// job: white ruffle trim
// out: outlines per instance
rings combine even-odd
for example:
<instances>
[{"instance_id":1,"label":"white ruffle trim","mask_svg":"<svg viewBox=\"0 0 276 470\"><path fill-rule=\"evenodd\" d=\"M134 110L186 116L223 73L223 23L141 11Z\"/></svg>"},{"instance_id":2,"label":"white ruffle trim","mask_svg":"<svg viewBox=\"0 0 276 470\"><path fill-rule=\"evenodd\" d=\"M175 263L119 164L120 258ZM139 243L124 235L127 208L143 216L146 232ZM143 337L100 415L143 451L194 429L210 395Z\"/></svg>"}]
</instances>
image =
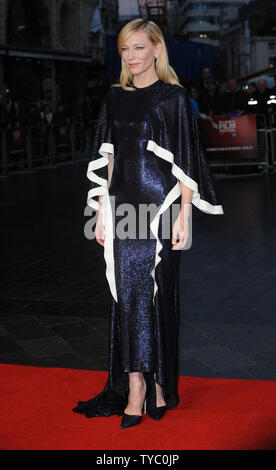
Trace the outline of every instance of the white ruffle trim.
<instances>
[{"instance_id":1,"label":"white ruffle trim","mask_svg":"<svg viewBox=\"0 0 276 470\"><path fill-rule=\"evenodd\" d=\"M87 204L94 209L99 210L99 206L98 201L93 198L102 195L102 212L105 229L104 257L106 262L106 276L110 286L110 290L117 303L117 298L113 246L114 235L113 234L113 221L112 212L108 188L108 180L97 176L94 171L107 165L109 161L108 153L114 155L114 145L110 143L102 143L98 153L103 156L88 163L87 177L98 185L98 187L88 190ZM179 180L167 195L150 225L151 230L156 239L155 265L151 273L154 280L154 287L153 304L158 287L155 278L155 269L161 259L158 253L162 250L162 245L158 237L159 220L161 215L181 194L181 188L179 182L180 181L188 187L193 190L192 203L202 211L213 215L220 214L224 214L222 205L213 205L201 199L198 189L198 184L193 179L186 175L183 171L174 161L174 155L169 151L160 146L151 140L148 140L147 149L151 151L156 155L172 164L171 173Z\"/></svg>"},{"instance_id":2,"label":"white ruffle trim","mask_svg":"<svg viewBox=\"0 0 276 470\"><path fill-rule=\"evenodd\" d=\"M151 273L154 280L154 289L153 304L158 287L155 278L155 269L161 259L158 253L162 250L162 245L158 237L158 232L160 215L181 195L181 188L179 181L180 181L192 190L193 190L192 203L202 211L212 215L220 214L224 214L222 205L213 205L206 201L201 199L197 182L184 173L184 172L174 161L174 154L160 146L151 140L148 140L147 146L147 150L151 151L159 157L169 162L172 166L171 171L174 176L179 180L165 198L157 213L151 223L150 227L156 239L155 265Z\"/></svg>"},{"instance_id":3,"label":"white ruffle trim","mask_svg":"<svg viewBox=\"0 0 276 470\"><path fill-rule=\"evenodd\" d=\"M117 303L117 295L115 275L115 271L113 247L113 242L114 238L113 233L113 222L112 211L108 188L108 180L97 176L94 171L107 165L108 165L109 159L108 153L114 155L114 145L110 143L102 143L98 153L103 156L88 163L87 178L99 186L88 191L87 204L94 209L99 210L99 206L98 201L94 199L97 196L102 196L102 212L104 227L105 227L104 256L106 263L106 275L110 288L111 292Z\"/></svg>"}]
</instances>

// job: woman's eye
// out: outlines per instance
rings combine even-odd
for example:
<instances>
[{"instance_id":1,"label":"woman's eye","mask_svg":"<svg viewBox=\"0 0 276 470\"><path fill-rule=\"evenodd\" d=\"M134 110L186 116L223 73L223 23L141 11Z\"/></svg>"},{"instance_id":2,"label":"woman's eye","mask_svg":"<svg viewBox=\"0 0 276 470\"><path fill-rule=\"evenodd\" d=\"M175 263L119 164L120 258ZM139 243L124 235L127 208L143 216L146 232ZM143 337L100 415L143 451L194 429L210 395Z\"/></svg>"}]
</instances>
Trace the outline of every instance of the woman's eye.
<instances>
[{"instance_id":1,"label":"woman's eye","mask_svg":"<svg viewBox=\"0 0 276 470\"><path fill-rule=\"evenodd\" d=\"M144 49L144 47L142 46L137 46L136 49ZM123 47L121 50L122 51L126 51L124 50L128 49Z\"/></svg>"}]
</instances>

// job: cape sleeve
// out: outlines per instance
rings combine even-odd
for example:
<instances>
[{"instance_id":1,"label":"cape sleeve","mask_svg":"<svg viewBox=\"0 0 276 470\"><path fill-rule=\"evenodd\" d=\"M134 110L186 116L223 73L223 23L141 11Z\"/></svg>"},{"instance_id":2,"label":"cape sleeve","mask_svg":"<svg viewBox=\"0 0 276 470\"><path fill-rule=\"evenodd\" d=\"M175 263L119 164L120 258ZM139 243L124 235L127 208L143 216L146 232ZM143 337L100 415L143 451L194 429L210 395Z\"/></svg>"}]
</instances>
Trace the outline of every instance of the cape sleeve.
<instances>
[{"instance_id":1,"label":"cape sleeve","mask_svg":"<svg viewBox=\"0 0 276 470\"><path fill-rule=\"evenodd\" d=\"M206 213L215 215L220 214L224 214L219 193L216 187L213 175L209 166L204 148L202 144L195 112L189 99L187 90L177 86L177 92L172 97L160 104L158 108L158 125L161 131L153 132L152 139L148 141L147 149L152 151L157 155L171 163L171 171L177 180L193 190L192 200L192 204L202 211Z\"/></svg>"},{"instance_id":2,"label":"cape sleeve","mask_svg":"<svg viewBox=\"0 0 276 470\"><path fill-rule=\"evenodd\" d=\"M98 196L103 195L107 192L108 182L108 165L109 159L108 154L110 153L114 158L114 145L112 144L111 133L111 124L108 109L108 97L110 92L110 88L105 94L102 100L94 129L94 135L90 160L87 171L87 176L90 181L89 191L87 197L87 205L99 211Z\"/></svg>"}]
</instances>

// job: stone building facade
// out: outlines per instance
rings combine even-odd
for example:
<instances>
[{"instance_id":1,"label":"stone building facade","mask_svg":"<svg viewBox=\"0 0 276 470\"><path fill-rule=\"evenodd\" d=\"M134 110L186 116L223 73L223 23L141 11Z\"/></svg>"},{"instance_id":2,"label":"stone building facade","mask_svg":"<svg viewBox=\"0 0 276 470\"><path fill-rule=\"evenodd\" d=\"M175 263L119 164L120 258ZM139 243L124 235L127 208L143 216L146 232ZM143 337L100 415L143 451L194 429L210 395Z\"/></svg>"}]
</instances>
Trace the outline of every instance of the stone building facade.
<instances>
[{"instance_id":1,"label":"stone building facade","mask_svg":"<svg viewBox=\"0 0 276 470\"><path fill-rule=\"evenodd\" d=\"M37 0L33 1L17 0L0 0L0 94L9 93L14 97L29 102L43 98L54 106L60 101L68 99L81 100L85 94L90 83L100 83L105 74L101 71L104 67L105 57L105 44L104 37L105 33L115 32L118 18L118 0ZM98 32L91 32L91 22L96 8L98 7L103 28Z\"/></svg>"},{"instance_id":2,"label":"stone building facade","mask_svg":"<svg viewBox=\"0 0 276 470\"><path fill-rule=\"evenodd\" d=\"M244 4L248 4L251 0L183 0L179 0L179 4L180 30L185 39L211 45L216 47L220 47L222 37L232 21L238 17L238 9Z\"/></svg>"},{"instance_id":3,"label":"stone building facade","mask_svg":"<svg viewBox=\"0 0 276 470\"><path fill-rule=\"evenodd\" d=\"M275 75L276 63L276 2L269 0L256 0L240 8L238 18L232 23L224 34L220 44L225 53L225 63L228 74L241 78L257 72L262 72L271 68L271 72Z\"/></svg>"}]
</instances>

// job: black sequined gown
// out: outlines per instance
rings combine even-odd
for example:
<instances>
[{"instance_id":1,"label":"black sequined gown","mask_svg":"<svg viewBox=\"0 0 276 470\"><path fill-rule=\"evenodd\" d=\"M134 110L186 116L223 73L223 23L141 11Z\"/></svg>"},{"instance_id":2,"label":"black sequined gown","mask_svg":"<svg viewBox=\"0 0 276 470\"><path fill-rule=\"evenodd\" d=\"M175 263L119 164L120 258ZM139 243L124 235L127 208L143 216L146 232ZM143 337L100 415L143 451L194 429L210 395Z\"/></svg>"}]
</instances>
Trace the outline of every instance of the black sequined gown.
<instances>
[{"instance_id":1,"label":"black sequined gown","mask_svg":"<svg viewBox=\"0 0 276 470\"><path fill-rule=\"evenodd\" d=\"M224 214L205 155L200 143L196 118L185 89L159 79L151 85L131 91L115 86L110 87L103 99L98 118L92 154L87 173L91 183L87 201L88 205L98 210L98 196L102 195L103 214L105 229L104 255L106 263L106 275L110 290L109 376L102 392L86 401L79 401L73 411L83 413L88 417L97 416L122 415L128 400L128 372L140 371L151 377L156 373L156 381L161 385L168 408L175 407L179 401L177 386L178 380L179 287L179 263L182 250L172 250L171 231L167 231L174 221L173 206L180 208L181 196L180 180L193 191L192 204L204 212L211 214ZM151 205L154 209L146 224L139 211L140 205ZM135 216L131 218L127 226L119 226L130 206L135 209ZM108 154L113 154L114 164L111 182L108 188ZM125 229L132 233L126 238L121 237ZM144 231L141 237L141 226ZM144 223L139 225L141 219Z\"/></svg>"}]
</instances>

